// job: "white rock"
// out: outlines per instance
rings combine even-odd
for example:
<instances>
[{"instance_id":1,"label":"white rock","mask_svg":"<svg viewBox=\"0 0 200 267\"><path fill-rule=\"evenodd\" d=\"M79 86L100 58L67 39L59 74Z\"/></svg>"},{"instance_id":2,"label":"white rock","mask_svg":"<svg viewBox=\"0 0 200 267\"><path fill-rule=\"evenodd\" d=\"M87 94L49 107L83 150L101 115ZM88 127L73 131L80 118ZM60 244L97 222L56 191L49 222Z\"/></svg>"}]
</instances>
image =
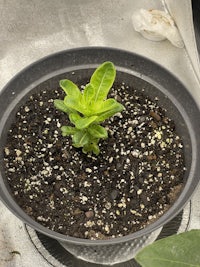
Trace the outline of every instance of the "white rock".
<instances>
[{"instance_id":1,"label":"white rock","mask_svg":"<svg viewBox=\"0 0 200 267\"><path fill-rule=\"evenodd\" d=\"M177 47L182 48L184 47L184 44L179 32L172 17L167 13L163 11L159 10L150 10L140 9L135 12L132 17L133 26L136 31L141 33L145 38L154 41L161 41L165 39L168 39L173 45Z\"/></svg>"}]
</instances>

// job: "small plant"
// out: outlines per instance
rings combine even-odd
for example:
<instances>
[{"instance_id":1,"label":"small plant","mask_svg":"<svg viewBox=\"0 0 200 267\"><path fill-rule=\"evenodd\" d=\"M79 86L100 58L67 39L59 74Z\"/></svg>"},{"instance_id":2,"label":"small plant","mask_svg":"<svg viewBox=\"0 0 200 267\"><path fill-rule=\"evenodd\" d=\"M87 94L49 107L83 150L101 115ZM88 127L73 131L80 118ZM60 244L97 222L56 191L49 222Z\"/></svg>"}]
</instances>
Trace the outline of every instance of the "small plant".
<instances>
[{"instance_id":1,"label":"small plant","mask_svg":"<svg viewBox=\"0 0 200 267\"><path fill-rule=\"evenodd\" d=\"M100 124L110 117L123 110L124 108L122 104L118 103L115 99L111 98L107 99L107 96L112 86L116 76L116 70L114 64L111 62L105 62L96 69L92 75L89 83L85 86L84 90L80 91L76 84L71 81L66 79L60 81L60 86L66 94L64 100L57 99L53 101L56 108L68 114L70 122L75 126L61 126L62 136L71 136L72 138L73 146L78 148L82 147L82 151L85 153L93 153L97 155L100 153L98 144L100 139L106 139L108 136L107 130L102 126Z\"/></svg>"}]
</instances>

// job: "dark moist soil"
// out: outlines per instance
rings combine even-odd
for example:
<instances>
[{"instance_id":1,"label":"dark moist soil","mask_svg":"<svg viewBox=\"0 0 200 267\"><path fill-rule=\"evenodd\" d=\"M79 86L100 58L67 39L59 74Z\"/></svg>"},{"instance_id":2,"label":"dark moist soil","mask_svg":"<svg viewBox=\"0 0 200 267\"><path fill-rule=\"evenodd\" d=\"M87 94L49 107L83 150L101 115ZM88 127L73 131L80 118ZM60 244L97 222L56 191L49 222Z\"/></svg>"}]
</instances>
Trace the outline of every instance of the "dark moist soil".
<instances>
[{"instance_id":1,"label":"dark moist soil","mask_svg":"<svg viewBox=\"0 0 200 267\"><path fill-rule=\"evenodd\" d=\"M104 123L109 133L109 138L100 143L101 152L98 157L84 154L78 149L71 146L71 139L62 136L59 128L63 125L70 125L66 115L55 109L52 100L57 98L64 99L60 88L54 91L45 90L31 96L25 105L21 106L16 115L16 119L9 130L7 142L5 146L5 155L4 164L10 187L15 199L25 212L41 224L57 232L71 236L90 239L107 239L126 235L141 229L161 216L174 202L183 186L183 178L185 170L184 164L183 145L180 137L176 134L174 122L165 115L165 111L158 106L158 99L151 100L140 93L130 94L127 87L123 84L112 89L111 96L115 98L125 106L126 110Z\"/></svg>"}]
</instances>

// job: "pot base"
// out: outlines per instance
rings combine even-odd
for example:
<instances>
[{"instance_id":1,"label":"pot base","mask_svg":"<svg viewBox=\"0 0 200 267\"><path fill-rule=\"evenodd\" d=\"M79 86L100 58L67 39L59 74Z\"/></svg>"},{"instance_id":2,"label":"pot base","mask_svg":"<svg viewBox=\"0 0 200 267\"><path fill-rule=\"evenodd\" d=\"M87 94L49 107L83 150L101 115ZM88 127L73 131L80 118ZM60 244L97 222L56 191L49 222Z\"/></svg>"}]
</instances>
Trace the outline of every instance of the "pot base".
<instances>
[{"instance_id":1,"label":"pot base","mask_svg":"<svg viewBox=\"0 0 200 267\"><path fill-rule=\"evenodd\" d=\"M115 253L112 252L113 255L117 257L118 256L118 263L114 263L111 258L108 257L108 251L106 257L104 260L104 262L98 263L95 259L95 255L90 254L90 260L92 257L94 262L92 263L76 257L66 250L62 244L56 240L42 234L33 230L33 229L26 225L26 229L31 240L34 245L38 251L43 257L47 261L51 264L56 267L64 266L69 267L99 267L104 266L104 267L108 266L119 267L140 267L133 258L133 253L129 260L124 255L120 255L123 257L119 257L119 255L114 255ZM157 240L171 235L176 234L182 222L183 212L182 212L162 228L160 232L155 238ZM99 260L101 256L97 255ZM99 253L103 254L101 251ZM134 250L132 249L131 253ZM102 249L104 253L105 251ZM103 257L101 260L103 261ZM91 248L90 251L91 253ZM87 253L88 255L88 250Z\"/></svg>"},{"instance_id":2,"label":"pot base","mask_svg":"<svg viewBox=\"0 0 200 267\"><path fill-rule=\"evenodd\" d=\"M91 246L77 245L75 246L72 244L61 242L60 243L64 248L77 258L81 260L104 265L113 265L131 260L139 251L140 250L147 245L150 244L156 240L162 229L163 228L160 228L148 235L143 236L130 241L113 245L95 246Z\"/></svg>"}]
</instances>

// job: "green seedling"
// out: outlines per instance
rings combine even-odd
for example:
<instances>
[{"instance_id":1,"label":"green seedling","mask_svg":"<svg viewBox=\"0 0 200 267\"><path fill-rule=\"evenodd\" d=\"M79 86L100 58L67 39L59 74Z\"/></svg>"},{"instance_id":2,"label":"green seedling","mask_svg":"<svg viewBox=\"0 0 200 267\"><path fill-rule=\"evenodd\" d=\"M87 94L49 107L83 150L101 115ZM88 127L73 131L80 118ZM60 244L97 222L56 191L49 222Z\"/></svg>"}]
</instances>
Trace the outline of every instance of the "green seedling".
<instances>
[{"instance_id":1,"label":"green seedling","mask_svg":"<svg viewBox=\"0 0 200 267\"><path fill-rule=\"evenodd\" d=\"M91 77L89 82L82 91L72 81L65 79L60 81L60 86L66 94L63 100L56 99L54 102L55 107L68 115L70 122L75 126L61 126L62 136L71 136L73 145L74 147L81 148L84 153L93 153L97 155L101 152L98 144L100 139L106 139L108 136L108 132L104 127L100 125L104 121L124 109L124 106L112 98L106 98L114 82L116 75L116 70L114 64L111 62L103 62L94 72Z\"/></svg>"}]
</instances>

